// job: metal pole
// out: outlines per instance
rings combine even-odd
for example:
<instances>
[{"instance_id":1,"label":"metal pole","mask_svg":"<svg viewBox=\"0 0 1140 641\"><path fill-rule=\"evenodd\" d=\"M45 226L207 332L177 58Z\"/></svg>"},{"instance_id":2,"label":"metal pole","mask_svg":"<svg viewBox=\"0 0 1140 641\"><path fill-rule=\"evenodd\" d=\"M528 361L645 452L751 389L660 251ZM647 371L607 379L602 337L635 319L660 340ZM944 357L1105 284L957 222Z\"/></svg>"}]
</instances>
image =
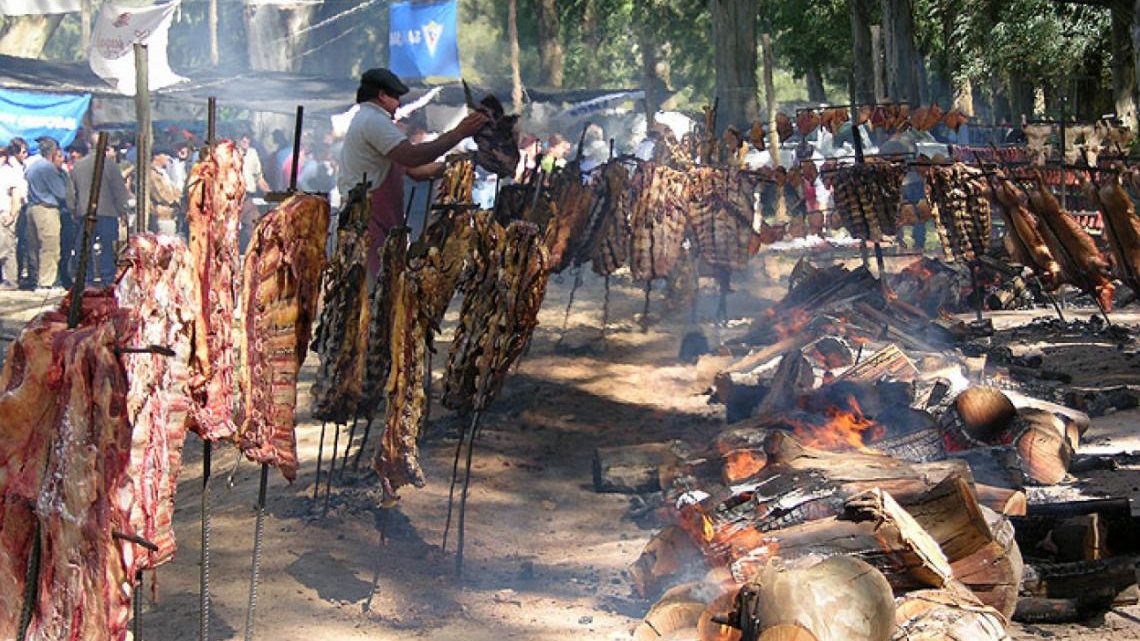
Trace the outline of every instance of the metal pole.
<instances>
[{"instance_id":1,"label":"metal pole","mask_svg":"<svg viewBox=\"0 0 1140 641\"><path fill-rule=\"evenodd\" d=\"M255 534L250 581L250 586L244 633L244 641L252 641L257 600L257 593L263 540L266 499L269 465L264 462L261 467L260 481L255 526Z\"/></svg>"},{"instance_id":2,"label":"metal pole","mask_svg":"<svg viewBox=\"0 0 1140 641\"><path fill-rule=\"evenodd\" d=\"M218 31L218 0L209 0L208 11L209 46L210 52L210 62L212 66L218 66L220 58L219 54Z\"/></svg>"},{"instance_id":3,"label":"metal pole","mask_svg":"<svg viewBox=\"0 0 1140 641\"><path fill-rule=\"evenodd\" d=\"M203 472L201 506L201 536L200 559L200 626L199 637L200 641L208 641L209 637L210 594L209 589L209 573L210 557L209 553L210 523L210 484L211 472L212 444L209 440L203 439Z\"/></svg>"},{"instance_id":4,"label":"metal pole","mask_svg":"<svg viewBox=\"0 0 1140 641\"><path fill-rule=\"evenodd\" d=\"M477 435L481 411L476 411L473 416L470 428L470 438L466 457L465 474L461 494L458 519L457 536L457 546L456 569L457 578L462 578L465 537L465 511L470 479L474 445Z\"/></svg>"},{"instance_id":5,"label":"metal pole","mask_svg":"<svg viewBox=\"0 0 1140 641\"><path fill-rule=\"evenodd\" d=\"M87 270L87 264L90 259L91 245L97 218L97 211L108 142L108 134L101 131L98 135L92 180L84 221L81 248L73 286L70 295L70 302L68 322L69 327L77 327L81 319L82 305L82 295L85 285Z\"/></svg>"},{"instance_id":6,"label":"metal pole","mask_svg":"<svg viewBox=\"0 0 1140 641\"><path fill-rule=\"evenodd\" d=\"M322 422L318 450L318 454L316 471L314 485L313 500L315 509L316 503L319 499L320 485L320 475L322 467L324 440L325 442L326 422Z\"/></svg>"},{"instance_id":7,"label":"metal pole","mask_svg":"<svg viewBox=\"0 0 1140 641\"><path fill-rule=\"evenodd\" d=\"M292 165L291 169L289 191L294 193L297 188L297 178L299 169L298 165L300 160L301 142L303 123L304 106L298 105L296 109L295 126L292 156Z\"/></svg>"},{"instance_id":8,"label":"metal pole","mask_svg":"<svg viewBox=\"0 0 1140 641\"><path fill-rule=\"evenodd\" d=\"M148 55L146 45L135 43L133 47L135 60L136 80L135 102L137 123L136 140L136 232L147 232L149 220L149 180L151 155L152 127L149 90Z\"/></svg>"}]
</instances>

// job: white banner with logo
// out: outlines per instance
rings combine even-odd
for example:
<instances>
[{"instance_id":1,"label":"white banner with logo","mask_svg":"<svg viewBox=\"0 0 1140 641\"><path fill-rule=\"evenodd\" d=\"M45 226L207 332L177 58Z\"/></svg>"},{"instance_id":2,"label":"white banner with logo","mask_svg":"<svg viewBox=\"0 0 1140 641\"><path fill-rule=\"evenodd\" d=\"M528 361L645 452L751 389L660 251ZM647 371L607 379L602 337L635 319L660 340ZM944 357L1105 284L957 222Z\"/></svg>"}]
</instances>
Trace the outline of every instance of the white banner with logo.
<instances>
[{"instance_id":1,"label":"white banner with logo","mask_svg":"<svg viewBox=\"0 0 1140 641\"><path fill-rule=\"evenodd\" d=\"M187 80L171 71L167 57L168 33L174 12L181 0L174 0L169 3L140 8L123 6L107 3L103 5L94 24L89 53L90 66L95 73L114 86L122 94L131 96L135 94L135 69L133 46L135 42L147 45L148 53L148 85L152 91Z\"/></svg>"},{"instance_id":2,"label":"white banner with logo","mask_svg":"<svg viewBox=\"0 0 1140 641\"><path fill-rule=\"evenodd\" d=\"M81 0L0 0L0 16L12 16L58 14L81 11Z\"/></svg>"}]
</instances>

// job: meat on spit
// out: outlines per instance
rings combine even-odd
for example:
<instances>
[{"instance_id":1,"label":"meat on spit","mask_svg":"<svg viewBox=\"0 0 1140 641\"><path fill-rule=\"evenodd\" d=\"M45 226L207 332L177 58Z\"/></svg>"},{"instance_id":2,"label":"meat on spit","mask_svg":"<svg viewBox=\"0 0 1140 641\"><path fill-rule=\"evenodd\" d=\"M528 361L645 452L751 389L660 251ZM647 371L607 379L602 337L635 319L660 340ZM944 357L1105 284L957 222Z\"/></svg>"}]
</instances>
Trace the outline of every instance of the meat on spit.
<instances>
[{"instance_id":1,"label":"meat on spit","mask_svg":"<svg viewBox=\"0 0 1140 641\"><path fill-rule=\"evenodd\" d=\"M120 260L121 267L115 291L119 305L130 310L138 320L132 333L125 337L124 345L137 348L159 346L171 350L172 355L147 351L125 354L123 358L129 386L126 396L128 419L133 427L130 461L130 471L135 499L131 514L132 531L157 546L157 550L139 549L139 568L152 569L172 558L176 547L173 525L174 499L182 463L182 452L192 402L188 388L190 356L195 327L192 300L195 286L193 261L184 242L176 237L147 234L132 235Z\"/></svg>"},{"instance_id":2,"label":"meat on spit","mask_svg":"<svg viewBox=\"0 0 1140 641\"><path fill-rule=\"evenodd\" d=\"M636 171L632 182L634 197L630 214L631 240L630 266L634 280L648 281L669 276L681 255L687 216L686 182L684 173L659 164L643 163Z\"/></svg>"},{"instance_id":3,"label":"meat on spit","mask_svg":"<svg viewBox=\"0 0 1140 641\"><path fill-rule=\"evenodd\" d=\"M1037 173L1037 188L1028 192L1030 207L1042 222L1041 232L1053 256L1057 258L1066 281L1093 297L1106 310L1111 310L1113 295L1115 287L1109 277L1111 270L1108 262L1097 248L1091 237L1069 213L1062 210L1056 198L1046 187L1043 177Z\"/></svg>"},{"instance_id":4,"label":"meat on spit","mask_svg":"<svg viewBox=\"0 0 1140 641\"><path fill-rule=\"evenodd\" d=\"M361 398L369 324L368 273L367 263L370 241L368 226L370 211L368 194L364 184L359 184L350 191L348 203L339 216L336 250L323 275L323 303L311 349L319 355L319 363L311 392L312 397L311 414L317 420L344 423L356 416Z\"/></svg>"},{"instance_id":5,"label":"meat on spit","mask_svg":"<svg viewBox=\"0 0 1140 641\"><path fill-rule=\"evenodd\" d=\"M38 586L26 638L41 641L68 639L119 641L125 639L130 610L130 588L138 561L134 544L116 538L116 533L131 533L132 486L129 476L131 436L126 397L129 384L118 352L123 338L133 333L131 314L117 305L110 291L91 292L83 296L81 322L74 330L67 327L67 303L32 320L11 347L0 380L0 410L5 419L0 423L0 564L0 637L15 638L22 613L26 573L34 543L38 548Z\"/></svg>"},{"instance_id":6,"label":"meat on spit","mask_svg":"<svg viewBox=\"0 0 1140 641\"><path fill-rule=\"evenodd\" d=\"M254 230L243 267L241 352L244 366L241 372L242 407L239 442L244 455L252 461L277 467L289 482L295 479L298 466L294 431L298 372L307 352L325 260L325 241L329 218L329 203L322 197L299 194L290 197L260 220Z\"/></svg>"},{"instance_id":7,"label":"meat on spit","mask_svg":"<svg viewBox=\"0 0 1140 641\"><path fill-rule=\"evenodd\" d=\"M206 159L193 167L187 186L188 204L189 248L193 260L197 284L194 308L196 316L195 346L191 358L191 390L195 405L191 415L191 429L207 440L227 439L233 435L234 367L234 346L233 327L239 267L238 256L238 227L245 194L241 152L232 141L220 141L212 147Z\"/></svg>"}]
</instances>

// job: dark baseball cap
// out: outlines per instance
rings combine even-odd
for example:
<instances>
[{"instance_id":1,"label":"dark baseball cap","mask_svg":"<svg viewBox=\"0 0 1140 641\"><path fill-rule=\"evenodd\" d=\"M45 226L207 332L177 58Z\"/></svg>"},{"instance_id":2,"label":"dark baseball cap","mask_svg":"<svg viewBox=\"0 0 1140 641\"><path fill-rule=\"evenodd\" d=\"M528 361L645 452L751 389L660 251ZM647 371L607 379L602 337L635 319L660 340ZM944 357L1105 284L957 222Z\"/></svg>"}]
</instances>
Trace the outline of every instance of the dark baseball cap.
<instances>
[{"instance_id":1,"label":"dark baseball cap","mask_svg":"<svg viewBox=\"0 0 1140 641\"><path fill-rule=\"evenodd\" d=\"M362 86L375 88L397 97L401 96L409 92L409 88L393 73L389 70L385 68L373 68L363 73L360 82Z\"/></svg>"}]
</instances>

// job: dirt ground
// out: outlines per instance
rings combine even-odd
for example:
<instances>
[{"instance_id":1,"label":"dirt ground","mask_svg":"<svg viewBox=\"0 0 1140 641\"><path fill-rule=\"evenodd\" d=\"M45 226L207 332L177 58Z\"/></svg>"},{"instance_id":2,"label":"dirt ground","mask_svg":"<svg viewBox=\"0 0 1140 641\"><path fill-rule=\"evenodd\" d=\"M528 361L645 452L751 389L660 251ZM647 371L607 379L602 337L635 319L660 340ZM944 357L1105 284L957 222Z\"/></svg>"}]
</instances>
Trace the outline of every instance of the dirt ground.
<instances>
[{"instance_id":1,"label":"dirt ground","mask_svg":"<svg viewBox=\"0 0 1140 641\"><path fill-rule=\"evenodd\" d=\"M630 496L594 493L590 465L594 447L682 438L698 444L718 431L724 414L702 394L716 368L679 364L677 354L688 313L680 309L664 320L661 292L652 294L651 318L660 320L644 335L633 320L642 307L643 292L624 278L613 279L610 321L604 344L599 333L603 297L601 280L588 273L576 295L564 342L557 344L573 277L567 274L551 284L534 343L484 421L476 449L467 512L464 578L455 579L454 528L442 550L450 476L459 422L436 402L421 454L428 486L403 489L400 509L380 511L366 452L358 472L351 469L333 482L327 515L321 517L325 488L323 478L318 502L313 497L320 426L309 419L307 409L315 359L306 362L300 394L297 436L302 467L292 486L271 471L256 619L257 637L278 641L374 639L397 641L425 638L471 641L533 640L625 640L650 604L633 596L626 571L658 526L630 519ZM259 470L229 449L218 449L213 455L211 559L212 641L240 638L245 623ZM174 518L180 547L175 561L148 578L143 637L163 641L191 641L198 637L199 531L202 468L201 443L191 435L187 443ZM1014 639L1105 639L1111 641L1140 638L1140 607L1115 610L1085 625L1012 627ZM783 294L783 286L770 276L780 271L769 261L741 283L727 301L731 318L748 318ZM1089 441L1096 451L1140 451L1140 409L1095 419ZM1140 496L1140 471L1128 468L1086 480L1072 489L1092 496L1105 488ZM704 322L700 325L713 345L744 330L742 322L721 331ZM699 314L705 322L712 317L715 296L710 280L703 291ZM435 361L436 380L444 367L448 336L446 326ZM326 471L334 428L329 425L325 445ZM339 455L343 455L349 428L340 429ZM359 448L361 425L351 452Z\"/></svg>"}]
</instances>

